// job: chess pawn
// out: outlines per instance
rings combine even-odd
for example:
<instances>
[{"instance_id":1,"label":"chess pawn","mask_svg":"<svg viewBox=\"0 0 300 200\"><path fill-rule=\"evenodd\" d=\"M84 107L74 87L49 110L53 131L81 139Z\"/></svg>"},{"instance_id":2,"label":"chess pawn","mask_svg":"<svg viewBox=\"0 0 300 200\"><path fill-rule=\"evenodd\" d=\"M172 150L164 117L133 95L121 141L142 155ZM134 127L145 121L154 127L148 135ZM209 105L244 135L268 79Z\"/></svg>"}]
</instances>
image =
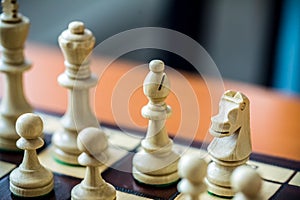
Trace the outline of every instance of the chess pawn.
<instances>
[{"instance_id":1,"label":"chess pawn","mask_svg":"<svg viewBox=\"0 0 300 200\"><path fill-rule=\"evenodd\" d=\"M95 75L91 73L89 65L89 56L91 53L95 43L95 39L90 30L86 29L82 22L75 21L70 23L67 30L63 31L58 40L65 59L65 64L66 68L65 72L58 77L58 83L62 86L68 89L68 106L65 115L62 117L61 122L63 129L55 132L52 141L53 147L54 145L53 151L55 159L68 164L78 164L78 157L80 153L76 142L78 133L85 127L96 127L100 128L100 126L95 115L91 110L89 96L89 88L93 87L97 84L97 79Z\"/></svg>"},{"instance_id":2,"label":"chess pawn","mask_svg":"<svg viewBox=\"0 0 300 200\"><path fill-rule=\"evenodd\" d=\"M16 141L19 139L19 135L16 133L15 124L18 117L23 113L32 112L32 109L24 96L22 74L31 67L31 63L25 59L23 54L24 44L28 34L30 24L29 19L18 13L18 5L16 1L8 0L3 0L2 3L3 12L0 17L0 37L2 56L0 63L0 71L4 73L5 86L0 107L0 149L17 151L19 150L16 145Z\"/></svg>"},{"instance_id":3,"label":"chess pawn","mask_svg":"<svg viewBox=\"0 0 300 200\"><path fill-rule=\"evenodd\" d=\"M17 147L24 150L24 155L23 160L19 167L13 170L10 175L10 191L17 196L24 197L35 197L45 195L51 192L54 186L53 176L52 172L42 166L39 161L35 150L43 146L44 142L40 137L42 133L43 127L43 123L40 117L31 113L27 113L20 116L17 120L16 124L16 128L17 132L21 138L17 142Z\"/></svg>"},{"instance_id":4,"label":"chess pawn","mask_svg":"<svg viewBox=\"0 0 300 200\"><path fill-rule=\"evenodd\" d=\"M168 136L165 125L166 120L171 114L171 108L164 102L170 92L169 85L169 81L166 74L164 72L164 63L159 60L154 60L150 62L149 67L150 71L144 80L143 87L144 93L149 100L148 104L142 108L142 115L149 120L148 129L147 128L146 138L142 140L141 144L142 150L133 156L133 177L139 182L151 185L167 185L175 182L179 179L177 171L177 166L179 158L179 155L173 151L173 142Z\"/></svg>"},{"instance_id":5,"label":"chess pawn","mask_svg":"<svg viewBox=\"0 0 300 200\"><path fill-rule=\"evenodd\" d=\"M180 160L178 164L178 170L179 176L183 179L177 184L178 191L185 195L185 199L190 200L199 200L199 195L204 192L206 191L206 186L203 180L205 177L207 168L207 164L203 158L193 155L184 155Z\"/></svg>"},{"instance_id":6,"label":"chess pawn","mask_svg":"<svg viewBox=\"0 0 300 200\"><path fill-rule=\"evenodd\" d=\"M236 193L234 198L232 199L237 200L262 200L266 199L261 196L261 194L262 180L258 173L255 170L248 166L240 166L233 171L231 178L232 187Z\"/></svg>"},{"instance_id":7,"label":"chess pawn","mask_svg":"<svg viewBox=\"0 0 300 200\"><path fill-rule=\"evenodd\" d=\"M112 200L116 198L116 192L114 187L108 183L103 180L99 171L99 167L106 161L107 157L106 151L108 147L107 139L105 133L100 130L99 128L90 127L82 130L79 134L77 138L77 144L80 151L83 151L78 158L78 161L81 165L86 166L86 171L85 176L82 182L74 187L71 192L72 200Z\"/></svg>"}]
</instances>

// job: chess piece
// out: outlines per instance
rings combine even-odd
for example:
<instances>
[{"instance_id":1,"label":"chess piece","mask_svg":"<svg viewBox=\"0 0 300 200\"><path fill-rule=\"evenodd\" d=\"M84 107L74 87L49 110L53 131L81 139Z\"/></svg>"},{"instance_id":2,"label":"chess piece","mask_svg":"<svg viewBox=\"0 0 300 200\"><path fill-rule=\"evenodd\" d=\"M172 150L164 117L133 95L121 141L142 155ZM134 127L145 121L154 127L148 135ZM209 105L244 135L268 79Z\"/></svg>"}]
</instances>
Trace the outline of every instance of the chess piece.
<instances>
[{"instance_id":1,"label":"chess piece","mask_svg":"<svg viewBox=\"0 0 300 200\"><path fill-rule=\"evenodd\" d=\"M178 171L179 175L182 179L178 184L177 189L178 187L178 191L185 195L185 199L190 200L199 200L199 195L204 192L206 191L206 186L203 180L205 177L207 169L207 164L204 159L195 155L184 155L180 160L178 164Z\"/></svg>"},{"instance_id":2,"label":"chess piece","mask_svg":"<svg viewBox=\"0 0 300 200\"><path fill-rule=\"evenodd\" d=\"M262 180L258 173L255 170L248 166L240 166L233 171L231 178L231 183L233 188L236 193L236 194L233 199L234 200L264 200L264 199L261 195Z\"/></svg>"},{"instance_id":3,"label":"chess piece","mask_svg":"<svg viewBox=\"0 0 300 200\"><path fill-rule=\"evenodd\" d=\"M215 137L208 147L208 152L212 160L212 161L208 166L206 181L209 192L215 195L227 197L231 197L235 194L231 187L230 180L231 175L234 169L239 166L244 165L248 160L252 150L251 144L250 129L249 100L245 95L239 92L231 91L226 91L222 97L219 106L219 114L211 118L212 123L209 132Z\"/></svg>"},{"instance_id":4,"label":"chess piece","mask_svg":"<svg viewBox=\"0 0 300 200\"><path fill-rule=\"evenodd\" d=\"M22 77L23 72L27 70L31 67L31 63L25 59L23 54L24 44L28 34L30 24L29 19L18 13L18 5L16 1L10 0L2 0L2 4L3 12L0 17L0 37L2 56L0 63L0 71L4 73L5 86L1 104L0 107L0 149L16 151L21 150L16 147L16 142L20 136L16 133L15 126L16 121L19 116L24 113L31 112L32 110L24 95Z\"/></svg>"},{"instance_id":5,"label":"chess piece","mask_svg":"<svg viewBox=\"0 0 300 200\"><path fill-rule=\"evenodd\" d=\"M95 39L90 30L86 29L82 22L74 21L69 24L68 29L62 32L58 39L61 48L65 59L65 64L66 68L65 72L58 77L58 81L60 85L68 89L68 107L64 116L62 117L61 122L63 129L55 132L52 141L54 148L54 158L64 163L71 164L79 164L77 159L80 153L77 147L77 143L76 142L78 133L85 127L100 127L96 117L92 111L91 111L89 99L89 89L97 84L97 77L91 73L89 65L89 56L91 53L95 43Z\"/></svg>"},{"instance_id":6,"label":"chess piece","mask_svg":"<svg viewBox=\"0 0 300 200\"><path fill-rule=\"evenodd\" d=\"M84 129L78 134L77 141L78 148L82 152L78 158L78 161L81 165L86 166L86 171L85 176L82 182L74 187L71 192L72 200L112 200L116 198L116 192L114 187L108 183L103 180L99 171L99 167L104 163L107 158L107 154L106 151L108 147L107 139L105 133L100 130L99 128L89 127Z\"/></svg>"},{"instance_id":7,"label":"chess piece","mask_svg":"<svg viewBox=\"0 0 300 200\"><path fill-rule=\"evenodd\" d=\"M53 176L52 172L42 166L39 161L35 150L43 146L44 142L40 136L41 136L43 128L43 123L40 117L31 113L27 113L20 116L17 120L16 124L16 128L17 132L21 138L17 142L17 147L24 150L24 155L23 160L19 167L13 170L10 175L10 191L14 194L21 197L34 197L41 196L47 194L51 192L54 186Z\"/></svg>"},{"instance_id":8,"label":"chess piece","mask_svg":"<svg viewBox=\"0 0 300 200\"><path fill-rule=\"evenodd\" d=\"M143 87L144 93L149 100L148 104L142 108L142 115L149 120L146 138L141 141L142 150L133 156L133 177L139 182L151 185L164 185L176 182L179 178L177 171L177 166L179 158L179 155L172 150L173 142L168 136L165 126L166 119L171 115L171 109L164 101L167 97L170 91L169 86L169 81L166 74L164 72L164 63L159 60L154 60L150 62L149 67L150 71L144 80Z\"/></svg>"}]
</instances>

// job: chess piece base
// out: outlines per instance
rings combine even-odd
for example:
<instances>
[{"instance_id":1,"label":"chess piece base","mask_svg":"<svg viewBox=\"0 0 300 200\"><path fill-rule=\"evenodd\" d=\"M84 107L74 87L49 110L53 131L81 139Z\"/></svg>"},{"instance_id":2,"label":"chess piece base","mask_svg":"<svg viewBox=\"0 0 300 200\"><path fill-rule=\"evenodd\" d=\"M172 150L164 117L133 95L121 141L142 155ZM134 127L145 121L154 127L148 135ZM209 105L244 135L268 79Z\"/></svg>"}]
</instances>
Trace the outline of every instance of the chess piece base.
<instances>
[{"instance_id":1,"label":"chess piece base","mask_svg":"<svg viewBox=\"0 0 300 200\"><path fill-rule=\"evenodd\" d=\"M133 177L139 182L150 185L168 185L173 183L180 179L177 171L177 167L179 158L178 154L172 151L166 153L164 148L160 149L155 152L149 153L144 150L142 150L136 154L133 158Z\"/></svg>"},{"instance_id":2,"label":"chess piece base","mask_svg":"<svg viewBox=\"0 0 300 200\"><path fill-rule=\"evenodd\" d=\"M64 151L58 147L54 145L53 147L52 154L55 160L58 162L69 165L79 165L78 160L78 158L79 154L72 154Z\"/></svg>"},{"instance_id":3,"label":"chess piece base","mask_svg":"<svg viewBox=\"0 0 300 200\"><path fill-rule=\"evenodd\" d=\"M73 188L71 194L71 199L74 200L115 200L116 198L116 192L113 186L107 183L104 184L98 187L84 187L81 182Z\"/></svg>"},{"instance_id":4,"label":"chess piece base","mask_svg":"<svg viewBox=\"0 0 300 200\"><path fill-rule=\"evenodd\" d=\"M143 173L139 171L134 167L133 167L132 171L134 179L139 182L145 184L149 185L162 186L167 186L177 182L179 179L179 177L177 171L174 172L170 174L158 175L151 175Z\"/></svg>"},{"instance_id":5,"label":"chess piece base","mask_svg":"<svg viewBox=\"0 0 300 200\"><path fill-rule=\"evenodd\" d=\"M209 179L205 178L205 182L207 186L207 191L212 194L217 196L224 197L233 197L235 193L234 192L231 187L224 187L214 184L207 180Z\"/></svg>"},{"instance_id":6,"label":"chess piece base","mask_svg":"<svg viewBox=\"0 0 300 200\"><path fill-rule=\"evenodd\" d=\"M232 187L231 189L231 184L230 179L233 172L237 167L245 164L248 159L249 158L247 158L243 160L232 162L227 162L219 160L213 157L212 158L213 162L211 162L208 166L207 171L207 175L205 180L207 184L209 192L218 196L230 197L234 196L234 193Z\"/></svg>"},{"instance_id":7,"label":"chess piece base","mask_svg":"<svg viewBox=\"0 0 300 200\"><path fill-rule=\"evenodd\" d=\"M234 196L234 192L231 187L230 178L233 171L236 167L237 166L222 166L214 162L213 162L208 165L207 174L207 176L205 180L207 187L208 192L209 192L215 195L225 197L230 197Z\"/></svg>"},{"instance_id":8,"label":"chess piece base","mask_svg":"<svg viewBox=\"0 0 300 200\"><path fill-rule=\"evenodd\" d=\"M14 195L22 197L34 197L43 196L49 193L53 190L54 186L54 182L52 173L46 169L42 167L37 171L31 172L33 173L26 171L22 171L18 168L17 168L11 172L10 177L10 190ZM47 179L44 178L47 177Z\"/></svg>"},{"instance_id":9,"label":"chess piece base","mask_svg":"<svg viewBox=\"0 0 300 200\"><path fill-rule=\"evenodd\" d=\"M80 154L80 152L76 144L77 144L76 139L77 141L77 133L75 132L59 131L55 133L54 134L52 140L53 147L52 151L53 155L56 160L65 164L74 165L79 165L78 161L78 157Z\"/></svg>"}]
</instances>

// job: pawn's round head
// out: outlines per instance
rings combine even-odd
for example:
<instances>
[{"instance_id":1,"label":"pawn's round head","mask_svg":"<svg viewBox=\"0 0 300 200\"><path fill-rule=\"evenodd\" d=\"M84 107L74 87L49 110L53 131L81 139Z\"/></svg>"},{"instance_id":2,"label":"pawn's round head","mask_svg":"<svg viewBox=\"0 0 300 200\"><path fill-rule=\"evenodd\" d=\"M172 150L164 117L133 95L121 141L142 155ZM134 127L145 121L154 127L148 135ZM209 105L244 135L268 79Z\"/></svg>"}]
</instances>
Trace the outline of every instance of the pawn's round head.
<instances>
[{"instance_id":1,"label":"pawn's round head","mask_svg":"<svg viewBox=\"0 0 300 200\"><path fill-rule=\"evenodd\" d=\"M98 155L102 153L107 149L108 145L107 138L104 132L101 131L101 129L93 127L89 127L84 129L78 134L77 141L77 145L80 151L84 152L90 155L94 155L94 156Z\"/></svg>"},{"instance_id":2,"label":"pawn's round head","mask_svg":"<svg viewBox=\"0 0 300 200\"><path fill-rule=\"evenodd\" d=\"M207 168L207 164L206 161L199 156L193 155L186 155L182 156L178 164L178 172L180 177L183 178L187 179L192 182L195 183L201 183L206 175Z\"/></svg>"},{"instance_id":3,"label":"pawn's round head","mask_svg":"<svg viewBox=\"0 0 300 200\"><path fill-rule=\"evenodd\" d=\"M43 128L43 124L42 120L38 115L31 113L25 113L18 118L16 122L16 130L19 136L20 136L26 139L35 139L42 135Z\"/></svg>"},{"instance_id":4,"label":"pawn's round head","mask_svg":"<svg viewBox=\"0 0 300 200\"><path fill-rule=\"evenodd\" d=\"M233 188L235 192L240 192L249 197L254 197L258 195L262 185L262 181L260 176L259 175L255 170L248 166L241 166L239 167L233 171L231 178L231 183Z\"/></svg>"}]
</instances>

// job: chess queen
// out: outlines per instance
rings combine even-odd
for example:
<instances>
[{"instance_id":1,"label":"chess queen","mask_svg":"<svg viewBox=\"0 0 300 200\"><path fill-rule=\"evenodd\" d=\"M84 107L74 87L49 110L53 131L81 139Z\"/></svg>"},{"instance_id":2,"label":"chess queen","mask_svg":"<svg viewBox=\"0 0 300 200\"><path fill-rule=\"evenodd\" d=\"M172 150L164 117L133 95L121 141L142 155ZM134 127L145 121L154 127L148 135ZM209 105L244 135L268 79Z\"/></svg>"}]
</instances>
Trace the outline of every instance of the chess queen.
<instances>
[{"instance_id":1,"label":"chess queen","mask_svg":"<svg viewBox=\"0 0 300 200\"><path fill-rule=\"evenodd\" d=\"M62 86L68 89L68 107L65 115L61 118L62 130L57 130L53 136L52 141L54 148L53 152L55 159L65 163L79 165L77 158L81 152L79 150L77 146L77 138L78 132L87 127L92 127L101 128L93 112L91 111L89 99L89 89L97 84L97 77L91 73L89 65L89 56L91 53L95 43L95 39L91 31L85 28L84 23L77 21L69 23L68 29L62 32L58 39L61 49L65 58L66 71L58 77L58 83Z\"/></svg>"}]
</instances>

